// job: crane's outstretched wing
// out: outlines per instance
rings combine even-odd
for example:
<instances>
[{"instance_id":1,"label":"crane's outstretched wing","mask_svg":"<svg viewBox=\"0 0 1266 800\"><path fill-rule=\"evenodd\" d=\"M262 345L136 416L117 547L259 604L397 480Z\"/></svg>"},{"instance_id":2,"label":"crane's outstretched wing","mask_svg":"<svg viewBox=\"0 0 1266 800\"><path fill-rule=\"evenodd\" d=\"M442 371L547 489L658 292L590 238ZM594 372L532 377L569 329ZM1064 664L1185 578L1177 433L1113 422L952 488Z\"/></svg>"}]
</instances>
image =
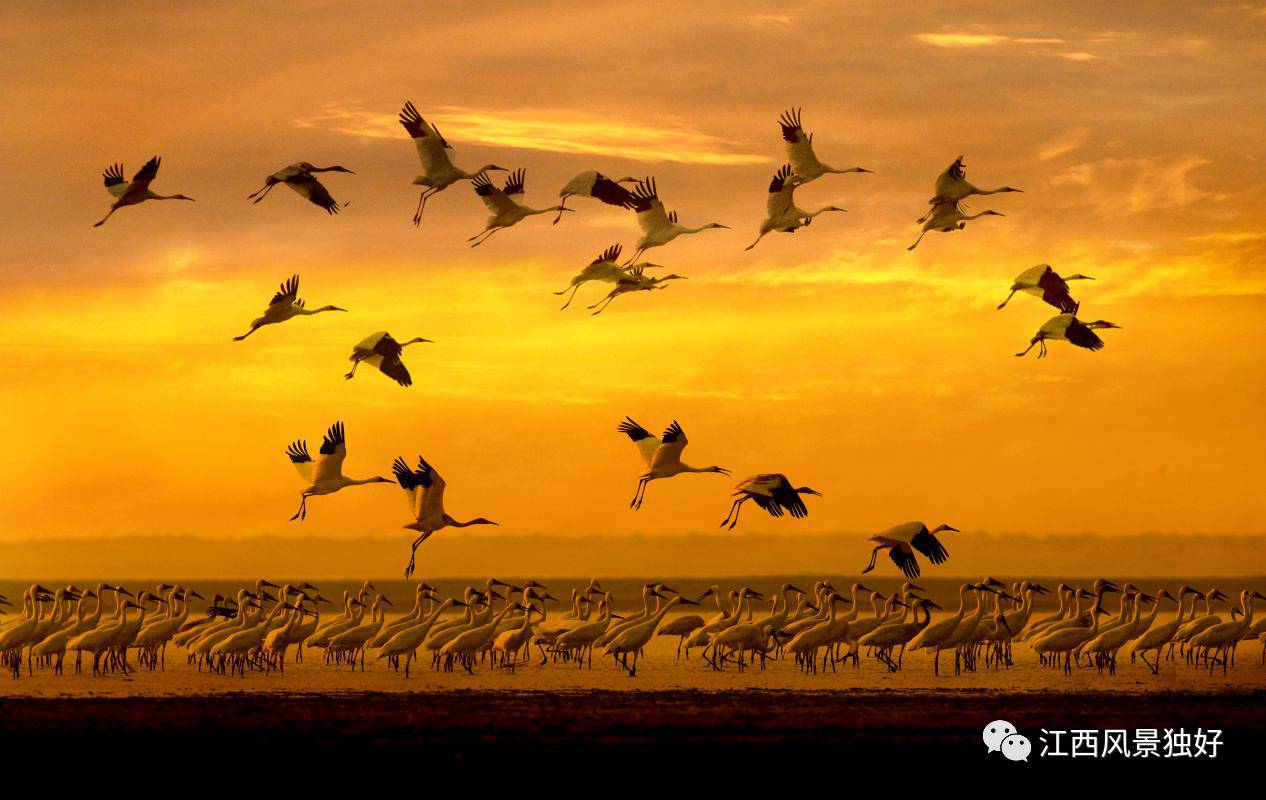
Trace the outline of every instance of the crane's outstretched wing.
<instances>
[{"instance_id":1,"label":"crane's outstretched wing","mask_svg":"<svg viewBox=\"0 0 1266 800\"><path fill-rule=\"evenodd\" d=\"M910 542L911 546L927 557L934 564L942 564L948 559L948 551L935 536L929 532L925 531L914 536Z\"/></svg>"},{"instance_id":2,"label":"crane's outstretched wing","mask_svg":"<svg viewBox=\"0 0 1266 800\"><path fill-rule=\"evenodd\" d=\"M515 209L517 205L503 190L495 187L485 173L479 173L471 181L474 190L492 214L499 216Z\"/></svg>"},{"instance_id":3,"label":"crane's outstretched wing","mask_svg":"<svg viewBox=\"0 0 1266 800\"><path fill-rule=\"evenodd\" d=\"M328 430L320 447L314 474L314 483L342 476L341 468L346 455L345 428L341 421L336 421Z\"/></svg>"},{"instance_id":4,"label":"crane's outstretched wing","mask_svg":"<svg viewBox=\"0 0 1266 800\"><path fill-rule=\"evenodd\" d=\"M160 164L162 158L155 156L145 163L141 169L135 174L129 185L129 189L134 187L140 190L147 188L149 183L156 177Z\"/></svg>"},{"instance_id":5,"label":"crane's outstretched wing","mask_svg":"<svg viewBox=\"0 0 1266 800\"><path fill-rule=\"evenodd\" d=\"M784 475L771 492L772 499L785 509L795 518L803 518L807 516L808 511L801 497Z\"/></svg>"},{"instance_id":6,"label":"crane's outstretched wing","mask_svg":"<svg viewBox=\"0 0 1266 800\"><path fill-rule=\"evenodd\" d=\"M1094 351L1104 349L1104 342L1093 330L1074 318L1068 326L1065 335L1068 341L1074 345Z\"/></svg>"},{"instance_id":7,"label":"crane's outstretched wing","mask_svg":"<svg viewBox=\"0 0 1266 800\"><path fill-rule=\"evenodd\" d=\"M589 195L607 204L622 207L628 207L632 200L632 194L620 184L599 172L596 177Z\"/></svg>"},{"instance_id":8,"label":"crane's outstretched wing","mask_svg":"<svg viewBox=\"0 0 1266 800\"><path fill-rule=\"evenodd\" d=\"M418 498L417 517L420 521L424 517L437 517L443 515L443 496L446 484L442 478L434 468L419 455L417 468L415 475L421 488Z\"/></svg>"},{"instance_id":9,"label":"crane's outstretched wing","mask_svg":"<svg viewBox=\"0 0 1266 800\"><path fill-rule=\"evenodd\" d=\"M116 197L121 197L127 192L128 185L123 176L123 167L122 163L115 163L108 167L103 173L103 182L105 187L110 194Z\"/></svg>"},{"instance_id":10,"label":"crane's outstretched wing","mask_svg":"<svg viewBox=\"0 0 1266 800\"><path fill-rule=\"evenodd\" d=\"M804 167L817 162L812 147L812 137L805 132L801 124L801 109L793 108L785 111L781 116L779 121L788 159L792 166L795 173L802 173Z\"/></svg>"},{"instance_id":11,"label":"crane's outstretched wing","mask_svg":"<svg viewBox=\"0 0 1266 800\"><path fill-rule=\"evenodd\" d=\"M947 198L959 196L960 184L965 180L966 172L961 154L956 160L939 175L934 185L934 196L929 200L929 204L935 204Z\"/></svg>"},{"instance_id":12,"label":"crane's outstretched wing","mask_svg":"<svg viewBox=\"0 0 1266 800\"><path fill-rule=\"evenodd\" d=\"M1071 297L1069 284L1048 265L1037 282L1037 286L1042 290L1042 297L1043 301L1057 308L1063 313L1076 313L1080 305Z\"/></svg>"},{"instance_id":13,"label":"crane's outstretched wing","mask_svg":"<svg viewBox=\"0 0 1266 800\"><path fill-rule=\"evenodd\" d=\"M395 356L385 356L381 357L381 361L378 365L379 370L402 386L407 387L412 385L411 375L406 367L401 360L399 354Z\"/></svg>"},{"instance_id":14,"label":"crane's outstretched wing","mask_svg":"<svg viewBox=\"0 0 1266 800\"><path fill-rule=\"evenodd\" d=\"M287 184L299 194L331 215L339 212L340 206L331 196L326 188L315 176L306 172L300 172L286 180Z\"/></svg>"},{"instance_id":15,"label":"crane's outstretched wing","mask_svg":"<svg viewBox=\"0 0 1266 800\"><path fill-rule=\"evenodd\" d=\"M590 263L590 267L605 262L617 262L622 251L622 245L616 244L611 246Z\"/></svg>"},{"instance_id":16,"label":"crane's outstretched wing","mask_svg":"<svg viewBox=\"0 0 1266 800\"><path fill-rule=\"evenodd\" d=\"M504 184L502 190L505 195L509 196L524 193L525 182L525 169L519 168L510 174Z\"/></svg>"},{"instance_id":17,"label":"crane's outstretched wing","mask_svg":"<svg viewBox=\"0 0 1266 800\"><path fill-rule=\"evenodd\" d=\"M920 569L917 561L912 551L905 549L900 546L889 547L889 556L907 578L912 579L918 578L920 574Z\"/></svg>"},{"instance_id":18,"label":"crane's outstretched wing","mask_svg":"<svg viewBox=\"0 0 1266 800\"><path fill-rule=\"evenodd\" d=\"M427 475L421 471L415 472L410 469L402 457L397 457L393 463L392 468L393 473L398 483L406 493L410 512L412 514L416 514L418 506L417 500L419 491L418 487L423 485L423 479L429 480Z\"/></svg>"},{"instance_id":19,"label":"crane's outstretched wing","mask_svg":"<svg viewBox=\"0 0 1266 800\"><path fill-rule=\"evenodd\" d=\"M655 461L666 460L679 460L681 454L688 442L686 435L678 422L674 420L662 435L660 444L655 453Z\"/></svg>"},{"instance_id":20,"label":"crane's outstretched wing","mask_svg":"<svg viewBox=\"0 0 1266 800\"><path fill-rule=\"evenodd\" d=\"M790 208L794 201L795 184L791 182L792 169L789 164L784 164L773 177L768 188L769 195L767 199L767 215L770 219L781 217Z\"/></svg>"},{"instance_id":21,"label":"crane's outstretched wing","mask_svg":"<svg viewBox=\"0 0 1266 800\"><path fill-rule=\"evenodd\" d=\"M413 139L425 172L429 174L443 168L451 167L451 162L445 152L450 146L433 126L429 125L421 116L411 101L406 101L399 116L399 121Z\"/></svg>"},{"instance_id":22,"label":"crane's outstretched wing","mask_svg":"<svg viewBox=\"0 0 1266 800\"><path fill-rule=\"evenodd\" d=\"M315 465L307 449L306 440L296 440L287 448L286 453L301 478L311 485Z\"/></svg>"},{"instance_id":23,"label":"crane's outstretched wing","mask_svg":"<svg viewBox=\"0 0 1266 800\"><path fill-rule=\"evenodd\" d=\"M281 284L278 292L276 292L269 302L269 305L284 304L295 304L298 300L299 276L295 274Z\"/></svg>"},{"instance_id":24,"label":"crane's outstretched wing","mask_svg":"<svg viewBox=\"0 0 1266 800\"><path fill-rule=\"evenodd\" d=\"M655 179L650 176L637 183L631 195L632 201L631 207L636 213L639 226L645 234L665 226L669 222L669 218L661 201L658 197Z\"/></svg>"},{"instance_id":25,"label":"crane's outstretched wing","mask_svg":"<svg viewBox=\"0 0 1266 800\"><path fill-rule=\"evenodd\" d=\"M637 447L645 462L649 465L655 452L659 446L659 442L651 433L627 416L626 419L617 426L618 431L627 435Z\"/></svg>"}]
</instances>

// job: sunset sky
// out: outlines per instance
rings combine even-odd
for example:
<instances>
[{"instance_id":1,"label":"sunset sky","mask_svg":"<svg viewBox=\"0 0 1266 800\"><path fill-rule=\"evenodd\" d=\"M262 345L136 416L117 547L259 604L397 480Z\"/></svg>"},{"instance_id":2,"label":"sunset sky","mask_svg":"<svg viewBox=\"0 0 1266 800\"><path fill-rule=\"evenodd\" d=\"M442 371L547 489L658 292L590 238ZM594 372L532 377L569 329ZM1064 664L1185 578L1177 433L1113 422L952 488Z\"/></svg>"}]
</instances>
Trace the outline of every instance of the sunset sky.
<instances>
[{"instance_id":1,"label":"sunset sky","mask_svg":"<svg viewBox=\"0 0 1266 800\"><path fill-rule=\"evenodd\" d=\"M740 531L778 536L792 549L798 534L858 533L859 537L913 518L991 534L1265 534L1266 422L1261 329L1266 307L1266 147L1266 4L919 3L605 3L540 3L287 3L263 13L252 3L6 4L0 12L2 235L0 541L109 540L125 536L400 538L410 517L399 488L374 485L312 500L306 523L288 523L303 487L282 451L303 437L314 452L330 422L346 421L350 476L388 475L392 458L424 455L447 480L449 512L498 520L501 535L661 535L716 531L738 477L775 470L823 492L806 520L772 519L748 507ZM687 225L729 224L647 254L687 278L658 293L623 297L597 318L585 311L607 288L590 284L566 313L553 293L608 245L637 240L634 214L578 198L559 226L537 216L471 250L464 239L482 229L486 212L466 183L435 196L415 230L417 154L395 116L407 98L446 134L458 165L526 167L528 205L555 205L559 187L580 170L656 176L661 196ZM798 192L801 207L845 206L794 235L770 235L751 253L770 176L785 160L776 118L795 104L823 161L876 174L827 176ZM1120 323L1097 354L1054 342L1046 359L1013 357L1055 310L1026 295L997 312L1015 274L1039 262L1097 279L1073 285L1084 318ZM907 250L937 174L961 153L974 183L1024 189L971 203L1005 212ZM694 474L652 484L642 511L627 510L642 463L615 425L627 414L656 433L677 418L690 438L686 461L729 467L736 478ZM299 159L354 169L325 181L346 210L331 218L282 187L257 206L245 199L270 172ZM164 157L155 191L191 195L197 203L145 203L92 228L109 206L99 173L120 160L128 177L152 154ZM405 390L370 369L345 382L351 345L379 329L437 340L405 351L416 384ZM309 305L337 304L350 312L301 318L232 343L293 272Z\"/></svg>"}]
</instances>

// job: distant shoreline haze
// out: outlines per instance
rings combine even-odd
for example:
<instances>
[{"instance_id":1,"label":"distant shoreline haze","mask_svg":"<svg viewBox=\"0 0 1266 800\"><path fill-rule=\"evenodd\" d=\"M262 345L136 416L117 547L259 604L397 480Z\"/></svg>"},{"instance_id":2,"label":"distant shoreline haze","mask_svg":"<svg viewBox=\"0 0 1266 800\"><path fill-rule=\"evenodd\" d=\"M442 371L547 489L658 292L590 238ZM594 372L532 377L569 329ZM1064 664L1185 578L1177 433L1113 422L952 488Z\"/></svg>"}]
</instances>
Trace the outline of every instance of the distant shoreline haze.
<instances>
[{"instance_id":1,"label":"distant shoreline haze","mask_svg":"<svg viewBox=\"0 0 1266 800\"><path fill-rule=\"evenodd\" d=\"M464 532L456 536L436 535L419 549L419 578L450 578L493 575L549 577L600 576L647 579L668 576L728 577L789 575L856 576L870 557L865 534L786 535L782 534L708 533L672 535L513 535ZM39 579L148 579L221 580L266 577L318 580L364 578L399 579L408 557L408 536L394 537L335 538L268 537L212 539L180 536L34 540L0 542L0 580ZM1129 578L1230 577L1266 574L1266 534L1237 536L1164 534L1099 536L1083 534L1040 536L967 532L945 538L951 559L940 567L923 564L923 576L929 580L988 575L1060 578L1103 575ZM882 554L873 575L876 579L899 578L895 565Z\"/></svg>"}]
</instances>

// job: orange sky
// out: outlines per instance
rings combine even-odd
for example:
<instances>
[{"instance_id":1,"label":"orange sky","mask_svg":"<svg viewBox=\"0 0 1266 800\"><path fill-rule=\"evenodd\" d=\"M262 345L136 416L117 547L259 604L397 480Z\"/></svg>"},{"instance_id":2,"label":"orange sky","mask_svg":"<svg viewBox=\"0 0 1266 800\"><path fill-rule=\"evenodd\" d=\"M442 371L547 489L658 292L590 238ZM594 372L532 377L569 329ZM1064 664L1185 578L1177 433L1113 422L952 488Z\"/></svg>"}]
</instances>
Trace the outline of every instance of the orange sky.
<instances>
[{"instance_id":1,"label":"orange sky","mask_svg":"<svg viewBox=\"0 0 1266 800\"><path fill-rule=\"evenodd\" d=\"M610 4L578 14L573 3L432 3L404 12L398 4L290 3L264 14L252 4L129 4L126 11L56 3L7 4L0 17L3 166L0 371L3 541L141 535L354 537L398 533L409 517L399 489L376 485L313 501L304 526L287 522L302 487L282 452L292 438L316 442L335 418L347 421L350 475L388 474L391 458L423 453L447 479L450 512L499 520L504 534L676 534L714 529L728 507L730 480L702 474L652 484L642 512L626 510L641 463L614 426L626 413L656 432L676 417L691 437L686 460L747 473L778 470L825 493L803 522L744 514L748 531L786 534L874 531L914 517L974 531L1122 535L1155 531L1262 535L1266 429L1260 324L1266 305L1263 227L1266 5L1164 3L1070 10L1050 3L849 4L761 3ZM442 127L460 165L526 166L528 204L552 205L559 187L579 170L657 176L660 193L687 225L721 220L735 228L682 239L652 256L689 279L651 296L624 297L596 319L582 310L604 293L592 285L566 313L552 292L608 245L636 240L633 215L580 199L560 226L536 217L471 251L463 240L482 228L486 211L464 184L435 197L419 231L410 226L419 162L395 115L407 97ZM744 253L763 215L765 185L783 158L777 115L799 104L823 161L877 172L822 178L797 195L804 208L836 203L850 210ZM1014 274L1042 261L1098 280L1073 286L1085 317L1121 323L1098 354L1055 343L1045 361L1012 357L1054 311L1027 296L996 312ZM1006 212L951 235L931 234L908 254L935 175L961 152L974 182L1026 190L972 203ZM347 210L331 219L283 189L255 207L245 199L270 171L297 160L348 165L356 174L326 181ZM416 385L406 390L367 370L344 382L350 345L377 329L438 340L406 351ZM164 157L156 189L198 199L124 209L94 230L109 201L98 174L118 159L129 176L153 153ZM309 305L340 304L351 313L296 320L233 344L282 279L298 271Z\"/></svg>"}]
</instances>

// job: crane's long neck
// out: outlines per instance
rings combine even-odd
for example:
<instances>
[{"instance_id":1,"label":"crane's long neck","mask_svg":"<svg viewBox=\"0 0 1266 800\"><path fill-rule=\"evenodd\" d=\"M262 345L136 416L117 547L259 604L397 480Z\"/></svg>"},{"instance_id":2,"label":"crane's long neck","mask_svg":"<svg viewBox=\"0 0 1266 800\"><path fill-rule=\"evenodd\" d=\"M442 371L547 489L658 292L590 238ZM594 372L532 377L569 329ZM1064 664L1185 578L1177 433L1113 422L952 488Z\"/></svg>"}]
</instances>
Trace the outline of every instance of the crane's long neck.
<instances>
[{"instance_id":1,"label":"crane's long neck","mask_svg":"<svg viewBox=\"0 0 1266 800\"><path fill-rule=\"evenodd\" d=\"M487 521L479 518L463 522L454 519L445 513L444 518L447 527L463 528L475 525L489 524Z\"/></svg>"},{"instance_id":2,"label":"crane's long neck","mask_svg":"<svg viewBox=\"0 0 1266 800\"><path fill-rule=\"evenodd\" d=\"M961 216L961 220L965 221L972 220L992 213L987 210L974 214Z\"/></svg>"}]
</instances>

